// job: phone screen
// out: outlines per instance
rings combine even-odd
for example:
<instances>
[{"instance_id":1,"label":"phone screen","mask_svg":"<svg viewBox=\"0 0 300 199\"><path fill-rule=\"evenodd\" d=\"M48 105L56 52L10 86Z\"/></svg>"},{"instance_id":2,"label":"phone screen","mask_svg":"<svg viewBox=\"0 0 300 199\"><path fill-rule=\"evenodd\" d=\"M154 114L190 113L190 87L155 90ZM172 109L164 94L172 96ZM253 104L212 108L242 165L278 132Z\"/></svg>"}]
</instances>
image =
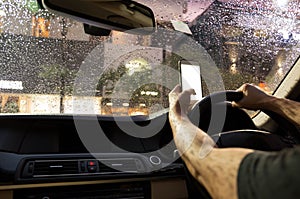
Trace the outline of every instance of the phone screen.
<instances>
[{"instance_id":1,"label":"phone screen","mask_svg":"<svg viewBox=\"0 0 300 199\"><path fill-rule=\"evenodd\" d=\"M199 100L203 98L202 93L201 74L200 65L197 63L195 62L181 61L179 62L181 74L181 84L182 90L185 90L193 88L195 90L196 94L191 96L191 100Z\"/></svg>"}]
</instances>

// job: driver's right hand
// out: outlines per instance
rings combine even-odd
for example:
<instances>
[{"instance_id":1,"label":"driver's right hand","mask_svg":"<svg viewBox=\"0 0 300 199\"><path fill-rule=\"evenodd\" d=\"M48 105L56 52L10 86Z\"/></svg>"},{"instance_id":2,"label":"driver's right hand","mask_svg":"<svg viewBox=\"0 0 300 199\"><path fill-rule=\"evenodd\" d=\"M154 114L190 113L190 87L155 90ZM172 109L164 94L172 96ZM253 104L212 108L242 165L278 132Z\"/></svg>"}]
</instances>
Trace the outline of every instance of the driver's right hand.
<instances>
[{"instance_id":1,"label":"driver's right hand","mask_svg":"<svg viewBox=\"0 0 300 199\"><path fill-rule=\"evenodd\" d=\"M274 97L270 95L269 95L263 91L258 87L250 84L244 84L238 89L236 90L243 92L244 97L240 101L231 103L236 107L245 108L250 110L254 110L265 109L266 105L271 102Z\"/></svg>"}]
</instances>

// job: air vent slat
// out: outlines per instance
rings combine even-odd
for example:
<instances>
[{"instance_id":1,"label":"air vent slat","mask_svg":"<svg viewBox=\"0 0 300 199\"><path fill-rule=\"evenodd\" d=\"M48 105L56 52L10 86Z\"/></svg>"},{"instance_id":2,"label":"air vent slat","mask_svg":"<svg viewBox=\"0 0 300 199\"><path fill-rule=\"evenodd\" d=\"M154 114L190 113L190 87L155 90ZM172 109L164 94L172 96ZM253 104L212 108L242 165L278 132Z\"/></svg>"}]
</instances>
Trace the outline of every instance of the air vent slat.
<instances>
[{"instance_id":1,"label":"air vent slat","mask_svg":"<svg viewBox=\"0 0 300 199\"><path fill-rule=\"evenodd\" d=\"M101 160L101 163L99 164L100 168L100 172L116 172L133 171L138 171L137 166L137 164L135 160L133 159L121 159L113 160L107 159L105 160Z\"/></svg>"},{"instance_id":2,"label":"air vent slat","mask_svg":"<svg viewBox=\"0 0 300 199\"><path fill-rule=\"evenodd\" d=\"M78 166L78 162L77 160L75 161L36 161L35 164L33 174L34 176L43 175L52 175L71 174L75 174L79 173Z\"/></svg>"}]
</instances>

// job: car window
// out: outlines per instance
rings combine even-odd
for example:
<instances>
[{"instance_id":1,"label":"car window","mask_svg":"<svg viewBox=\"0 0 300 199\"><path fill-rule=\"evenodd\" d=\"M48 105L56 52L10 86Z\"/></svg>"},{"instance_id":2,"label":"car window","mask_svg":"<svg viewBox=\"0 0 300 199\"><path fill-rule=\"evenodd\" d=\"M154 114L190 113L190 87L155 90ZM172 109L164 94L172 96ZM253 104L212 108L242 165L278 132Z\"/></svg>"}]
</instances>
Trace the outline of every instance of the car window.
<instances>
[{"instance_id":1,"label":"car window","mask_svg":"<svg viewBox=\"0 0 300 199\"><path fill-rule=\"evenodd\" d=\"M253 83L271 94L275 90L296 61L300 54L299 42L300 38L299 5L298 1L254 1L250 3L246 1L191 1L187 0L173 1L137 1L145 4L153 9L158 23L157 32L150 35L136 35L114 31L108 36L93 36L85 33L83 24L69 18L55 15L40 8L35 0L1 0L0 5L0 110L1 114L91 114L124 116L133 115L148 115L159 112L168 108L168 94L173 87L180 83L178 67L178 61L184 59L192 61L198 61L201 67L203 96L207 95L213 92L226 89L234 90L244 83Z\"/></svg>"}]
</instances>

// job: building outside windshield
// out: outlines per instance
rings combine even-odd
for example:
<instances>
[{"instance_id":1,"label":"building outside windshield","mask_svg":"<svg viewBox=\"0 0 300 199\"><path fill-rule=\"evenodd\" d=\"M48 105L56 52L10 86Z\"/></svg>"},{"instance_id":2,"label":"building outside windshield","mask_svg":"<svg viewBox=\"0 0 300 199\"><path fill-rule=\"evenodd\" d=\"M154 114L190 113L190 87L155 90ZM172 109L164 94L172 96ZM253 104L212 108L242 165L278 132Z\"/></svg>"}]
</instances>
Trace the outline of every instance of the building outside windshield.
<instances>
[{"instance_id":1,"label":"building outside windshield","mask_svg":"<svg viewBox=\"0 0 300 199\"><path fill-rule=\"evenodd\" d=\"M223 81L225 89L235 90L244 83L253 83L270 93L274 91L299 57L300 53L300 36L299 3L292 1L258 1L254 4L247 1L177 1L154 1L149 5L153 10L157 19L158 27L175 33L168 35L160 40L154 39L150 36L133 35L112 30L110 36L92 36L84 33L83 24L68 18L54 15L40 8L35 0L21 0L17 1L3 0L0 4L0 102L0 114L68 114L131 115L148 115L168 108L168 94L171 88L151 82L135 88L136 82L154 75L158 76L166 81L171 81L175 84L179 84L179 78L168 76L168 70L158 74L154 74L153 65L166 65L170 68L178 70L177 62L183 58L172 51L175 45L180 46L180 37L177 37L172 22L176 21L185 24L192 34L180 33L191 38L205 49L216 65ZM100 49L99 59L102 64L106 66L104 71L98 78L92 95L74 95L74 84L80 67L95 48ZM122 95L114 95L117 85L124 75L130 76L126 79L131 86L121 91L127 98ZM208 95L209 91L203 81L203 95ZM167 41L173 41L162 49L160 44ZM74 111L74 98L80 106ZM92 113L87 107L92 104L94 108Z\"/></svg>"}]
</instances>

